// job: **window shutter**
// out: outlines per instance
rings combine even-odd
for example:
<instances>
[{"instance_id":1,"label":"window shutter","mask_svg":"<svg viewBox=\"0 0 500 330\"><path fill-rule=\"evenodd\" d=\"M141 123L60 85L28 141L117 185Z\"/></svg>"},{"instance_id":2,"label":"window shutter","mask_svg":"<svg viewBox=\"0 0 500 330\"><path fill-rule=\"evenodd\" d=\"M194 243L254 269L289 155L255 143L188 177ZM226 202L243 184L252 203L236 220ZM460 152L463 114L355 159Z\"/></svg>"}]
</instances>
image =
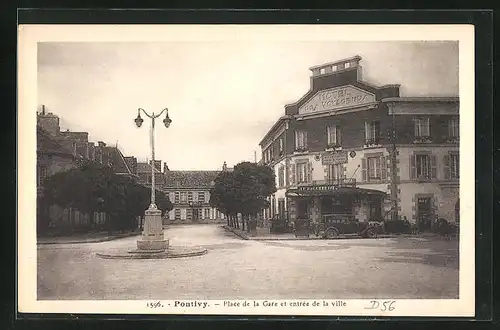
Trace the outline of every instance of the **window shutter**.
<instances>
[{"instance_id":1,"label":"window shutter","mask_svg":"<svg viewBox=\"0 0 500 330\"><path fill-rule=\"evenodd\" d=\"M443 163L444 165L444 176L445 180L449 180L450 178L450 156L445 154Z\"/></svg>"},{"instance_id":2,"label":"window shutter","mask_svg":"<svg viewBox=\"0 0 500 330\"><path fill-rule=\"evenodd\" d=\"M303 131L303 147L307 148L308 146L308 136L307 131Z\"/></svg>"},{"instance_id":3,"label":"window shutter","mask_svg":"<svg viewBox=\"0 0 500 330\"><path fill-rule=\"evenodd\" d=\"M437 175L436 158L436 156L434 155L430 155L430 159L431 175L431 179L436 179Z\"/></svg>"},{"instance_id":4,"label":"window shutter","mask_svg":"<svg viewBox=\"0 0 500 330\"><path fill-rule=\"evenodd\" d=\"M311 162L308 162L307 165L307 182L310 183L312 182L312 169Z\"/></svg>"},{"instance_id":5,"label":"window shutter","mask_svg":"<svg viewBox=\"0 0 500 330\"><path fill-rule=\"evenodd\" d=\"M417 176L416 160L416 156L414 155L410 155L410 180L416 180Z\"/></svg>"},{"instance_id":6,"label":"window shutter","mask_svg":"<svg viewBox=\"0 0 500 330\"><path fill-rule=\"evenodd\" d=\"M296 164L291 164L291 175L290 184L293 185L295 184L296 180Z\"/></svg>"},{"instance_id":7,"label":"window shutter","mask_svg":"<svg viewBox=\"0 0 500 330\"><path fill-rule=\"evenodd\" d=\"M379 159L381 159L381 180L387 180L387 158L384 156L383 156Z\"/></svg>"},{"instance_id":8,"label":"window shutter","mask_svg":"<svg viewBox=\"0 0 500 330\"><path fill-rule=\"evenodd\" d=\"M370 129L369 124L366 120L365 123L365 140L369 140L370 138Z\"/></svg>"},{"instance_id":9,"label":"window shutter","mask_svg":"<svg viewBox=\"0 0 500 330\"><path fill-rule=\"evenodd\" d=\"M362 166L362 181L367 181L367 162L366 158L362 158L361 160Z\"/></svg>"},{"instance_id":10,"label":"window shutter","mask_svg":"<svg viewBox=\"0 0 500 330\"><path fill-rule=\"evenodd\" d=\"M415 137L419 136L419 120L417 119L413 119L414 127L414 135Z\"/></svg>"},{"instance_id":11,"label":"window shutter","mask_svg":"<svg viewBox=\"0 0 500 330\"><path fill-rule=\"evenodd\" d=\"M336 142L338 146L339 144L339 147L342 143L342 131L340 126L337 126L336 129Z\"/></svg>"}]
</instances>

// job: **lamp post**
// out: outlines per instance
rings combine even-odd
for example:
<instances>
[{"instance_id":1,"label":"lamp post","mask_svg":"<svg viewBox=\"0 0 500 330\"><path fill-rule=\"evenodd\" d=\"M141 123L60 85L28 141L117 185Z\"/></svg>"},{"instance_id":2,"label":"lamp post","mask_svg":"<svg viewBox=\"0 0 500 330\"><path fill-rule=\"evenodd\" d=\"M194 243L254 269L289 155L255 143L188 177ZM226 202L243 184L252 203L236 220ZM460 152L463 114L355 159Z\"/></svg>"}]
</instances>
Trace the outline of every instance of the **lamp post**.
<instances>
[{"instance_id":1,"label":"lamp post","mask_svg":"<svg viewBox=\"0 0 500 330\"><path fill-rule=\"evenodd\" d=\"M137 241L137 246L139 250L158 251L164 251L168 246L168 240L164 240L161 212L157 207L155 203L155 159L154 138L155 120L165 112L166 112L166 116L163 120L165 127L168 128L172 121L169 117L167 108L163 109L159 114L155 115L155 113L149 114L143 109L139 107L137 116L134 121L139 129L144 121L141 117L141 111L149 118L151 119L150 142L151 146L151 154L152 158L151 163L151 171L152 175L151 180L151 202L148 209L145 212L145 216L144 227L141 239Z\"/></svg>"}]
</instances>

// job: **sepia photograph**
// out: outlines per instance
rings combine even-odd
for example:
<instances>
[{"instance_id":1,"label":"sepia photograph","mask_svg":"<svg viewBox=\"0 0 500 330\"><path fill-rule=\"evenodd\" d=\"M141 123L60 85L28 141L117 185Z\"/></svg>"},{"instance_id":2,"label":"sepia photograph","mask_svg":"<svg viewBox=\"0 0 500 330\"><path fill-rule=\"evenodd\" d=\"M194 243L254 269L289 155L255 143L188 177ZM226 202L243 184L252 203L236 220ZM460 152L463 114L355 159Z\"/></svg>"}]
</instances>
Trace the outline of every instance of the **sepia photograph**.
<instances>
[{"instance_id":1,"label":"sepia photograph","mask_svg":"<svg viewBox=\"0 0 500 330\"><path fill-rule=\"evenodd\" d=\"M433 35L428 28L406 26L373 32L378 27L302 26L187 26L169 27L101 27L27 26L20 29L20 80L29 81L20 91L20 147L25 158L25 184L33 190L20 201L19 208L31 208L19 222L19 268L19 299L31 312L107 312L91 305L113 307L115 313L143 312L172 314L417 315L421 303L423 315L474 315L474 191L467 188L474 182L473 155L474 122L472 41L473 29L436 29ZM157 30L156 39L146 32Z\"/></svg>"}]
</instances>

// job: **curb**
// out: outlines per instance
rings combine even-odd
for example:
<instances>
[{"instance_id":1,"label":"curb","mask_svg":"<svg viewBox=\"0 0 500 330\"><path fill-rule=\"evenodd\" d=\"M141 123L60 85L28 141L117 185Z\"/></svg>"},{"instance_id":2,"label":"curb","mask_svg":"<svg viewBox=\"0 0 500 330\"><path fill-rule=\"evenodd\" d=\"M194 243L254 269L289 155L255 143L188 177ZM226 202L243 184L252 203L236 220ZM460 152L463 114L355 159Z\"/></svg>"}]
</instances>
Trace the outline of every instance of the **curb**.
<instances>
[{"instance_id":1,"label":"curb","mask_svg":"<svg viewBox=\"0 0 500 330\"><path fill-rule=\"evenodd\" d=\"M128 233L130 234L126 234L115 236L111 236L100 238L91 239L83 240L79 240L57 241L53 241L37 242L37 245L46 245L67 244L79 244L92 243L96 243L110 241L123 238L131 237L140 235L140 233Z\"/></svg>"},{"instance_id":2,"label":"curb","mask_svg":"<svg viewBox=\"0 0 500 330\"><path fill-rule=\"evenodd\" d=\"M235 230L232 228L228 227L225 225L226 226L222 226L222 228L229 232L230 232L242 239L246 240L250 240L250 239L247 235Z\"/></svg>"},{"instance_id":3,"label":"curb","mask_svg":"<svg viewBox=\"0 0 500 330\"><path fill-rule=\"evenodd\" d=\"M193 249L193 251L185 252L177 251L176 253L175 249L171 249L166 251L157 253L122 253L114 254L100 253L96 253L96 256L102 259L126 260L135 259L145 260L146 259L168 259L181 258L201 256L208 253L208 249Z\"/></svg>"}]
</instances>

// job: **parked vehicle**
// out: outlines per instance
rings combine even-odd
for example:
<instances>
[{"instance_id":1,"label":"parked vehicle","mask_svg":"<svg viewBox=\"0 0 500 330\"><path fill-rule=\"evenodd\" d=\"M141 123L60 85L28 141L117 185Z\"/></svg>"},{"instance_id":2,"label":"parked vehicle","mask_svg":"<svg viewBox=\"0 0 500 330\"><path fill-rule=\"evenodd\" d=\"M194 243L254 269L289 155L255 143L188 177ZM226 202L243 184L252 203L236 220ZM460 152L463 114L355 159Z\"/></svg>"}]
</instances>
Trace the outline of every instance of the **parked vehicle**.
<instances>
[{"instance_id":1,"label":"parked vehicle","mask_svg":"<svg viewBox=\"0 0 500 330\"><path fill-rule=\"evenodd\" d=\"M324 215L321 222L315 225L314 232L316 236L320 236L328 239L337 238L341 235L358 235L364 238L375 238L384 231L383 222L374 221L362 222L359 221L352 216L348 215Z\"/></svg>"}]
</instances>

